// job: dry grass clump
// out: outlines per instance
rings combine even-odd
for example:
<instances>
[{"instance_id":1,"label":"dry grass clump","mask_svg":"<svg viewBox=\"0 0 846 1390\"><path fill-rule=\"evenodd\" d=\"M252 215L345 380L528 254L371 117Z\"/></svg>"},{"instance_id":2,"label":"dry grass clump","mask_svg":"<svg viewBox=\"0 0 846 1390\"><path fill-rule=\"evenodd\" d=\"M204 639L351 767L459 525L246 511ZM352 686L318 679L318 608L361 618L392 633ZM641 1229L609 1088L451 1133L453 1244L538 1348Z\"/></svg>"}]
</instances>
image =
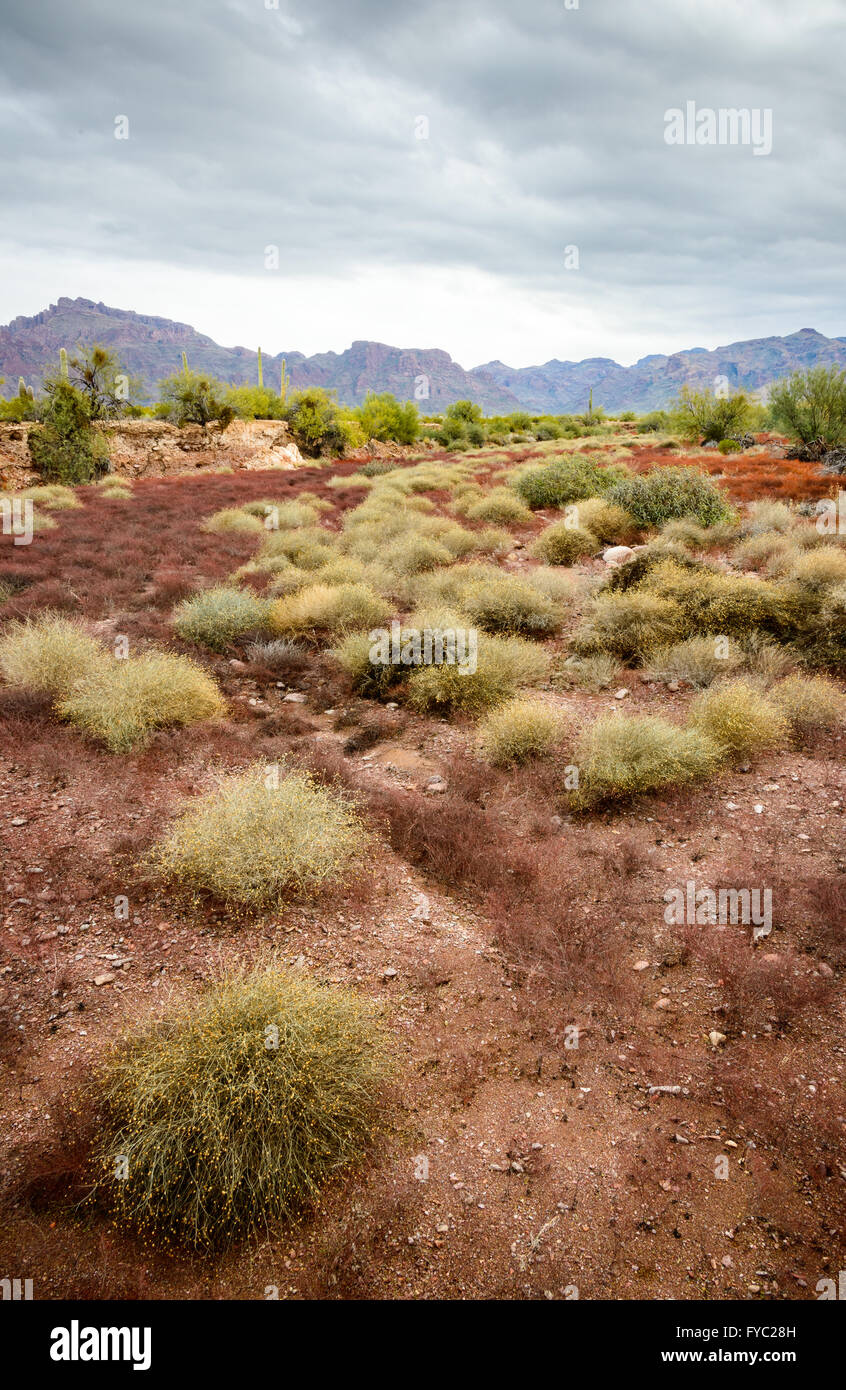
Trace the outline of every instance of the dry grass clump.
<instances>
[{"instance_id":1,"label":"dry grass clump","mask_svg":"<svg viewBox=\"0 0 846 1390\"><path fill-rule=\"evenodd\" d=\"M229 586L219 586L191 596L178 605L173 615L173 624L176 632L183 640L202 644L216 651L223 651L233 639L246 633L257 631L267 625L270 603L249 591Z\"/></svg>"},{"instance_id":2,"label":"dry grass clump","mask_svg":"<svg viewBox=\"0 0 846 1390\"><path fill-rule=\"evenodd\" d=\"M346 628L373 627L384 624L391 616L391 608L387 602L365 584L345 584L331 585L320 583L310 585L275 601L269 609L268 626L271 631L284 636L320 631L335 631Z\"/></svg>"},{"instance_id":3,"label":"dry grass clump","mask_svg":"<svg viewBox=\"0 0 846 1390\"><path fill-rule=\"evenodd\" d=\"M778 530L771 530L754 533L740 543L734 552L736 561L741 567L760 571L766 567L789 570L791 561L796 555L795 549L788 537Z\"/></svg>"},{"instance_id":4,"label":"dry grass clump","mask_svg":"<svg viewBox=\"0 0 846 1390\"><path fill-rule=\"evenodd\" d=\"M22 490L17 495L23 499L29 499L36 505L49 510L79 509L83 504L73 489L63 484L55 483L35 485ZM118 479L112 479L112 483L117 483Z\"/></svg>"},{"instance_id":5,"label":"dry grass clump","mask_svg":"<svg viewBox=\"0 0 846 1390\"><path fill-rule=\"evenodd\" d=\"M305 526L294 529L265 531L263 543L254 562L260 568L265 568L282 557L302 569L317 570L336 557L332 535L320 526Z\"/></svg>"},{"instance_id":6,"label":"dry grass clump","mask_svg":"<svg viewBox=\"0 0 846 1390\"><path fill-rule=\"evenodd\" d=\"M115 476L110 476L102 480L95 485L99 494L111 500L127 500L132 498L133 493L128 480Z\"/></svg>"},{"instance_id":7,"label":"dry grass clump","mask_svg":"<svg viewBox=\"0 0 846 1390\"><path fill-rule=\"evenodd\" d=\"M593 693L606 689L615 681L621 664L617 657L604 653L582 657L569 657L557 666L553 676L554 684L580 688Z\"/></svg>"},{"instance_id":8,"label":"dry grass clump","mask_svg":"<svg viewBox=\"0 0 846 1390\"><path fill-rule=\"evenodd\" d=\"M262 534L265 528L258 516L249 513L243 508L230 507L219 510L208 517L203 521L201 528L204 532L216 534L239 533L249 533Z\"/></svg>"},{"instance_id":9,"label":"dry grass clump","mask_svg":"<svg viewBox=\"0 0 846 1390\"><path fill-rule=\"evenodd\" d=\"M478 743L486 759L497 766L510 766L547 753L563 738L567 721L561 712L539 700L515 698L488 714L480 726Z\"/></svg>"},{"instance_id":10,"label":"dry grass clump","mask_svg":"<svg viewBox=\"0 0 846 1390\"><path fill-rule=\"evenodd\" d=\"M650 674L655 678L662 681L683 680L696 687L706 688L715 680L733 672L743 664L744 656L737 644L729 644L727 654L723 654L723 646L718 638L703 636L690 638L682 642L654 650L648 658L647 666Z\"/></svg>"},{"instance_id":11,"label":"dry grass clump","mask_svg":"<svg viewBox=\"0 0 846 1390\"><path fill-rule=\"evenodd\" d=\"M409 668L372 658L374 646L367 632L349 632L330 652L350 678L355 689L361 695L378 698L384 698L393 684L409 673Z\"/></svg>"},{"instance_id":12,"label":"dry grass clump","mask_svg":"<svg viewBox=\"0 0 846 1390\"><path fill-rule=\"evenodd\" d=\"M469 521L487 522L495 524L525 524L531 521L532 514L511 489L503 485L492 489L480 499L472 501L464 510L464 514Z\"/></svg>"},{"instance_id":13,"label":"dry grass clump","mask_svg":"<svg viewBox=\"0 0 846 1390\"><path fill-rule=\"evenodd\" d=\"M536 566L521 574L521 582L534 589L560 606L569 608L581 597L584 587L580 576L565 572L559 569Z\"/></svg>"},{"instance_id":14,"label":"dry grass clump","mask_svg":"<svg viewBox=\"0 0 846 1390\"><path fill-rule=\"evenodd\" d=\"M164 877L185 887L211 894L233 908L261 909L275 907L291 896L313 893L341 879L361 856L371 839L352 804L325 789L303 772L287 772L255 766L222 778L216 789L188 806L164 840L153 850L153 862Z\"/></svg>"},{"instance_id":15,"label":"dry grass clump","mask_svg":"<svg viewBox=\"0 0 846 1390\"><path fill-rule=\"evenodd\" d=\"M795 734L801 737L817 729L832 729L838 727L846 717L846 696L833 681L820 677L809 677L796 674L778 682L768 694L773 703L786 717L790 722Z\"/></svg>"},{"instance_id":16,"label":"dry grass clump","mask_svg":"<svg viewBox=\"0 0 846 1390\"><path fill-rule=\"evenodd\" d=\"M846 550L829 545L813 549L796 559L790 570L790 578L814 590L823 590L846 583Z\"/></svg>"},{"instance_id":17,"label":"dry grass clump","mask_svg":"<svg viewBox=\"0 0 846 1390\"><path fill-rule=\"evenodd\" d=\"M574 504L574 511L578 525L603 543L623 543L632 539L638 530L635 520L624 509L598 497L593 497Z\"/></svg>"},{"instance_id":18,"label":"dry grass clump","mask_svg":"<svg viewBox=\"0 0 846 1390\"><path fill-rule=\"evenodd\" d=\"M786 742L789 729L787 719L776 704L764 695L759 687L743 680L737 680L713 686L698 696L690 710L691 725L706 735L727 755L742 756L759 752L782 745Z\"/></svg>"},{"instance_id":19,"label":"dry grass clump","mask_svg":"<svg viewBox=\"0 0 846 1390\"><path fill-rule=\"evenodd\" d=\"M638 588L622 592L604 592L597 596L573 638L574 648L579 655L610 654L623 661L639 661L657 648L671 644L684 633L680 611L670 600Z\"/></svg>"},{"instance_id":20,"label":"dry grass clump","mask_svg":"<svg viewBox=\"0 0 846 1390\"><path fill-rule=\"evenodd\" d=\"M560 626L563 616L561 607L534 586L505 574L471 583L459 600L462 609L474 623L490 633L537 635L551 634Z\"/></svg>"},{"instance_id":21,"label":"dry grass clump","mask_svg":"<svg viewBox=\"0 0 846 1390\"><path fill-rule=\"evenodd\" d=\"M696 728L681 728L660 717L609 715L600 717L581 737L575 750L574 761L579 770L579 786L571 798L576 808L587 808L606 801L623 799L669 786L683 786L712 774L721 764L721 751L706 733Z\"/></svg>"},{"instance_id":22,"label":"dry grass clump","mask_svg":"<svg viewBox=\"0 0 846 1390\"><path fill-rule=\"evenodd\" d=\"M388 1052L370 1005L350 991L327 988L304 973L261 969L226 975L195 1000L172 1008L164 1017L125 1037L96 1072L96 1090L103 1123L96 1145L101 1191L119 1224L135 1230L153 1244L184 1244L204 1250L226 1247L238 1238L265 1231L272 1222L294 1218L313 1202L324 1182L362 1159L377 1132L379 1095L388 1072Z\"/></svg>"},{"instance_id":23,"label":"dry grass clump","mask_svg":"<svg viewBox=\"0 0 846 1390\"><path fill-rule=\"evenodd\" d=\"M45 612L37 617L9 624L0 640L0 671L8 684L16 688L41 692L59 699L67 694L78 680L92 672L108 659L102 645L87 634L80 624L51 612Z\"/></svg>"},{"instance_id":24,"label":"dry grass clump","mask_svg":"<svg viewBox=\"0 0 846 1390\"><path fill-rule=\"evenodd\" d=\"M431 537L414 533L382 550L385 564L396 573L406 575L415 574L431 570L437 567L451 564L455 557L447 547ZM372 551L372 558L376 559L380 552L379 544L374 544Z\"/></svg>"},{"instance_id":25,"label":"dry grass clump","mask_svg":"<svg viewBox=\"0 0 846 1390\"><path fill-rule=\"evenodd\" d=\"M531 553L549 564L562 565L572 565L585 556L595 554L599 547L599 541L593 533L578 526L571 526L567 520L554 523L548 527L538 536L531 549Z\"/></svg>"},{"instance_id":26,"label":"dry grass clump","mask_svg":"<svg viewBox=\"0 0 846 1390\"><path fill-rule=\"evenodd\" d=\"M760 500L750 504L742 524L742 532L748 536L757 536L771 532L787 533L796 525L796 515L787 504L778 501Z\"/></svg>"},{"instance_id":27,"label":"dry grass clump","mask_svg":"<svg viewBox=\"0 0 846 1390\"><path fill-rule=\"evenodd\" d=\"M547 654L532 642L516 637L503 638L481 634L478 639L477 665L475 671L463 669L458 663L420 666L413 669L408 682L408 697L411 705L422 712L446 714L454 712L477 715L502 703L510 698L520 687L540 684L547 676L549 661Z\"/></svg>"},{"instance_id":28,"label":"dry grass clump","mask_svg":"<svg viewBox=\"0 0 846 1390\"><path fill-rule=\"evenodd\" d=\"M70 693L56 705L58 714L103 743L113 752L127 751L142 741L156 728L174 725L189 725L221 714L226 706L215 683L198 665L186 658L164 652L150 652L136 658L107 660L77 682Z\"/></svg>"},{"instance_id":29,"label":"dry grass clump","mask_svg":"<svg viewBox=\"0 0 846 1390\"><path fill-rule=\"evenodd\" d=\"M244 513L261 520L263 528L270 530L295 528L313 525L316 514L315 506L301 496L297 500L277 501L270 499L262 499L245 503L241 509Z\"/></svg>"}]
</instances>

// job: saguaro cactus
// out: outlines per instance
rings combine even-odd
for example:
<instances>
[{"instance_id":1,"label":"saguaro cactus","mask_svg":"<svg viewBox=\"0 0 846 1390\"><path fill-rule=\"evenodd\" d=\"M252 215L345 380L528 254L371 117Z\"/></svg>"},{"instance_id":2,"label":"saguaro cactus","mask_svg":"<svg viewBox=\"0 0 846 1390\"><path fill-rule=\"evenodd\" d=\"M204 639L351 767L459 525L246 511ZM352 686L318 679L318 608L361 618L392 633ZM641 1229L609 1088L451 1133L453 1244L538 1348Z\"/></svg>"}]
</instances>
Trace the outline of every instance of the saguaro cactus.
<instances>
[{"instance_id":1,"label":"saguaro cactus","mask_svg":"<svg viewBox=\"0 0 846 1390\"><path fill-rule=\"evenodd\" d=\"M187 377L189 370L187 356L186 352L183 349L182 354L182 358L183 372Z\"/></svg>"},{"instance_id":2,"label":"saguaro cactus","mask_svg":"<svg viewBox=\"0 0 846 1390\"><path fill-rule=\"evenodd\" d=\"M288 377L286 367L286 359L283 358L282 362L281 371L280 396L283 403L286 399L288 386Z\"/></svg>"},{"instance_id":3,"label":"saguaro cactus","mask_svg":"<svg viewBox=\"0 0 846 1390\"><path fill-rule=\"evenodd\" d=\"M263 375L262 352L260 347L258 347L257 354L258 389L263 389Z\"/></svg>"},{"instance_id":4,"label":"saguaro cactus","mask_svg":"<svg viewBox=\"0 0 846 1390\"><path fill-rule=\"evenodd\" d=\"M64 380L68 380L68 361L66 349L63 346L60 350L60 363L61 375Z\"/></svg>"}]
</instances>

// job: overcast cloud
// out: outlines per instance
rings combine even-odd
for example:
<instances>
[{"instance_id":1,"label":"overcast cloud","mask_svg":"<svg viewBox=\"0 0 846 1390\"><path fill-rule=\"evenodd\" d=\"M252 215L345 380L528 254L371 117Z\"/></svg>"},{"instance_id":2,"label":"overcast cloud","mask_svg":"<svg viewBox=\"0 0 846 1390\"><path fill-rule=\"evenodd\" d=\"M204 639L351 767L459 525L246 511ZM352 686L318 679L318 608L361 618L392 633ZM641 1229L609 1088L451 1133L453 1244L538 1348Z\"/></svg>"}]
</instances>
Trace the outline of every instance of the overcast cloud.
<instances>
[{"instance_id":1,"label":"overcast cloud","mask_svg":"<svg viewBox=\"0 0 846 1390\"><path fill-rule=\"evenodd\" d=\"M224 343L311 352L345 348L353 338L377 339L406 347L444 347L467 367L496 357L515 365L598 354L628 362L643 354L815 327L834 336L845 333L843 232L846 204L842 78L846 16L843 0L580 0L575 10L560 0L287 0L181 0L19 1L12 12L7 1L2 28L0 111L2 186L0 321L39 311L64 293L187 321ZM750 146L669 146L663 113L690 101L701 107L772 110L773 152L757 157ZM266 247L279 246L279 270L265 269ZM129 121L129 139L114 138L120 116Z\"/></svg>"}]
</instances>

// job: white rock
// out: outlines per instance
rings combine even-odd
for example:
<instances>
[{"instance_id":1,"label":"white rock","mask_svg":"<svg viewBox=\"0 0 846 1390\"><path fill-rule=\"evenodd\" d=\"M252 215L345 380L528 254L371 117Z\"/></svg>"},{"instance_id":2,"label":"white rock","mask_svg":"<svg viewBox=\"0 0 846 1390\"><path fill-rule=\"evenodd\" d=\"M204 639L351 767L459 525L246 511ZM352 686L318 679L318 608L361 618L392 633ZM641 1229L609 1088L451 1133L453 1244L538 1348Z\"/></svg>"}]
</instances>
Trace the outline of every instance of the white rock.
<instances>
[{"instance_id":1,"label":"white rock","mask_svg":"<svg viewBox=\"0 0 846 1390\"><path fill-rule=\"evenodd\" d=\"M624 563L633 558L635 552L632 548L624 545L618 545L607 548L602 554L602 558L605 563L611 567L616 567Z\"/></svg>"}]
</instances>

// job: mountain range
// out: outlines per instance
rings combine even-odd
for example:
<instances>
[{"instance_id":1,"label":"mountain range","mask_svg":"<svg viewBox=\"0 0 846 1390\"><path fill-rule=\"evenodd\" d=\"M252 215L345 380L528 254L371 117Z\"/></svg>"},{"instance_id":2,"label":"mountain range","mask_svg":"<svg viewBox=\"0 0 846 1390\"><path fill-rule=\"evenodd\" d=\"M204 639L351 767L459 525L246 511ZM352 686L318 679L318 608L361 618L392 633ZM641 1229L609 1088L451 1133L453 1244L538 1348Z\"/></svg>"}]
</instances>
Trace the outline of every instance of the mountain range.
<instances>
[{"instance_id":1,"label":"mountain range","mask_svg":"<svg viewBox=\"0 0 846 1390\"><path fill-rule=\"evenodd\" d=\"M533 414L558 414L585 411L592 390L594 404L614 413L625 410L641 412L665 406L685 383L698 388L713 387L715 377L726 377L731 388L754 391L795 370L819 364L846 366L846 337L829 338L809 327L790 334L742 341L714 349L694 348L669 355L651 354L627 368L605 357L574 361L554 359L536 367L512 368L497 360L466 370L441 349L403 349L359 339L343 352L263 354L264 382L278 388L284 359L292 389L318 385L335 391L343 404L359 404L368 391L391 392L401 400L416 398L423 412L437 413L455 399L472 399L488 414L506 414L523 409ZM257 382L257 350L223 347L186 324L111 307L82 298L64 298L32 317L18 317L0 329L0 372L8 395L22 376L27 385L39 388L44 370L57 364L61 346L71 353L78 345L98 342L116 351L129 374L139 377L152 400L158 380L181 369L183 351L191 367L233 383Z\"/></svg>"}]
</instances>

